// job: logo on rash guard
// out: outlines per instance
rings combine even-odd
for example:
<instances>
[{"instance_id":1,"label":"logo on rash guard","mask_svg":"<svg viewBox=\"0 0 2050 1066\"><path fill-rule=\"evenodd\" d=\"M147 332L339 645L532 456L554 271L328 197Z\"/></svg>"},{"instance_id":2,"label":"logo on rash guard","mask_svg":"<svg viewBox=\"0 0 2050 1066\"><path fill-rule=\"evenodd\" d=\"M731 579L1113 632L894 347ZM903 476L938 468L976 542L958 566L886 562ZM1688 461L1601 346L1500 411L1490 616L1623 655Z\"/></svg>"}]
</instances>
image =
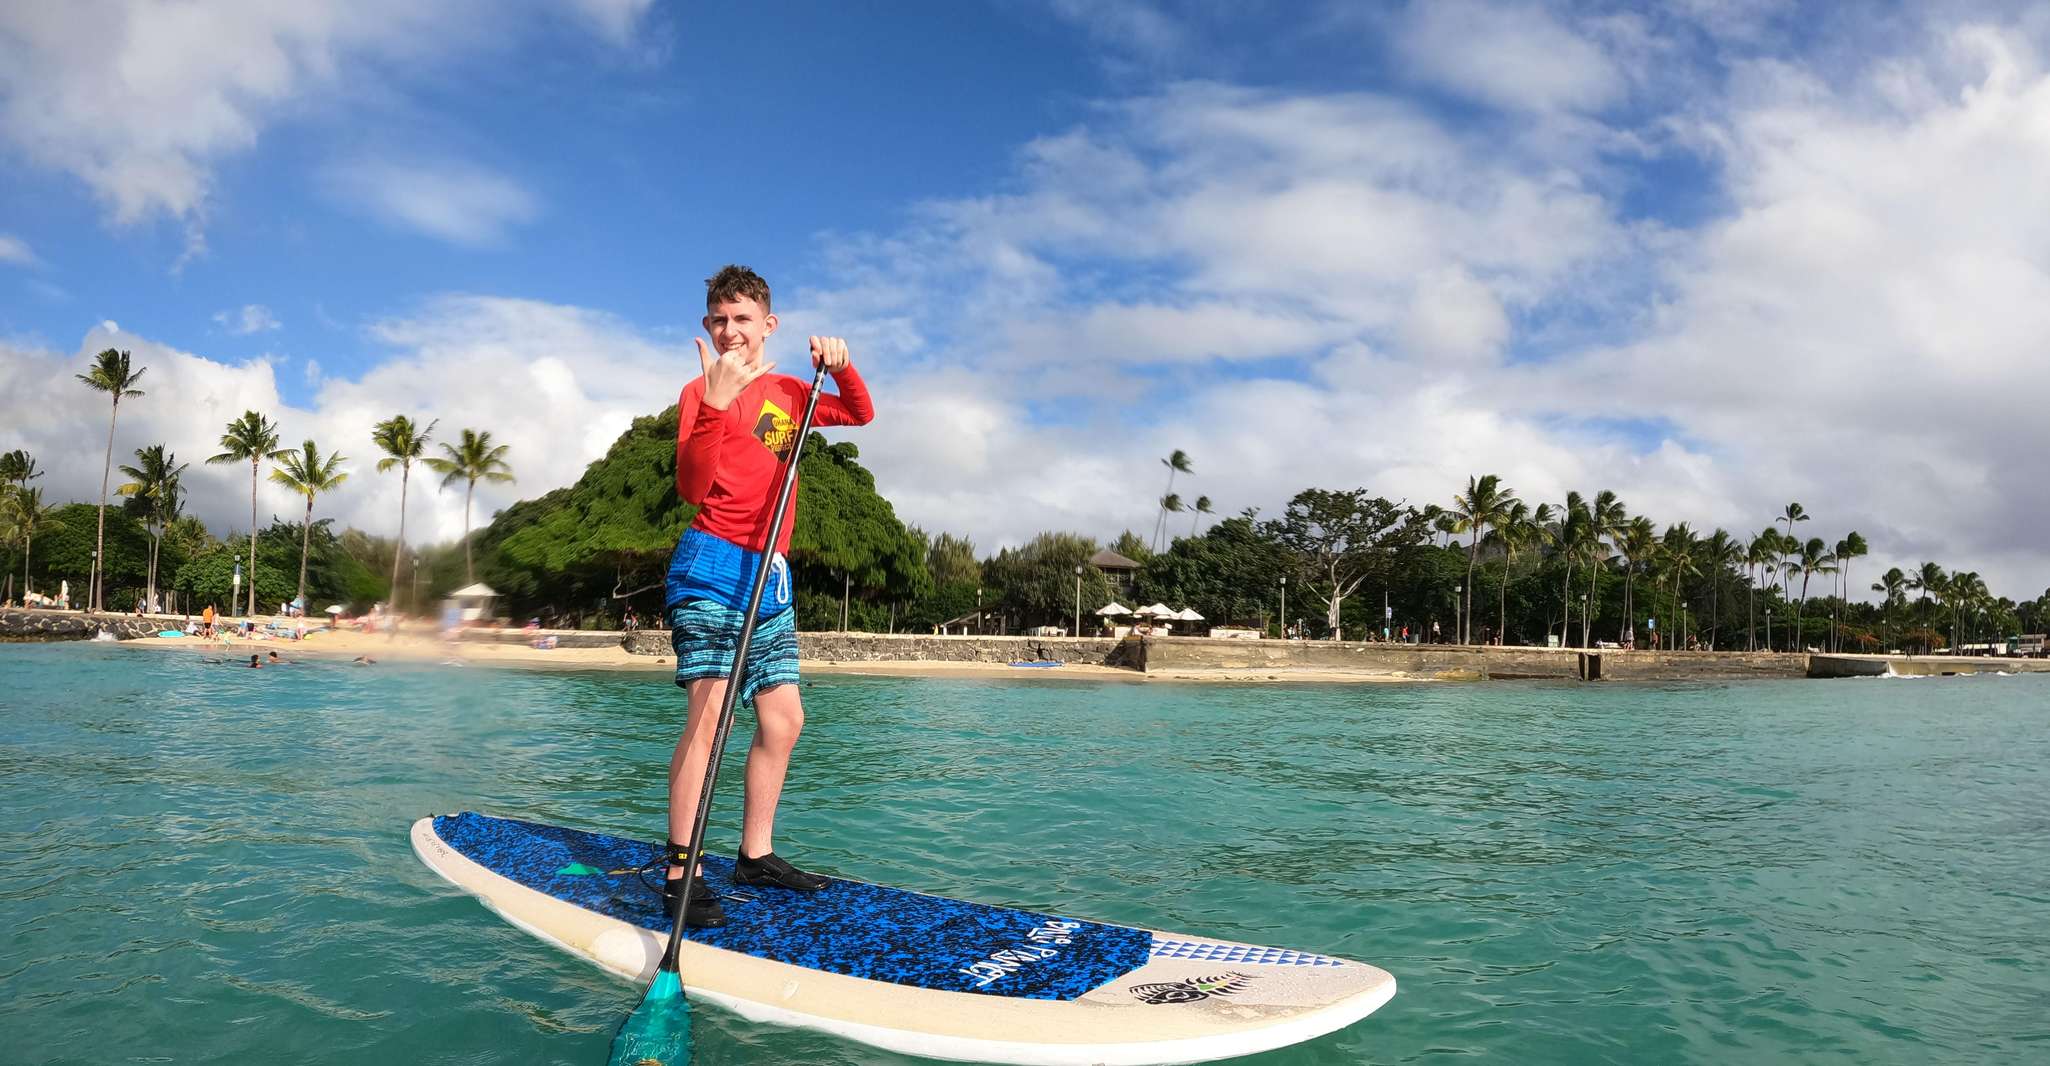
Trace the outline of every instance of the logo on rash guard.
<instances>
[{"instance_id":1,"label":"logo on rash guard","mask_svg":"<svg viewBox=\"0 0 2050 1066\"><path fill-rule=\"evenodd\" d=\"M795 435L795 423L788 413L771 401L764 400L759 416L752 432L753 436L781 460L787 458L791 450Z\"/></svg>"}]
</instances>

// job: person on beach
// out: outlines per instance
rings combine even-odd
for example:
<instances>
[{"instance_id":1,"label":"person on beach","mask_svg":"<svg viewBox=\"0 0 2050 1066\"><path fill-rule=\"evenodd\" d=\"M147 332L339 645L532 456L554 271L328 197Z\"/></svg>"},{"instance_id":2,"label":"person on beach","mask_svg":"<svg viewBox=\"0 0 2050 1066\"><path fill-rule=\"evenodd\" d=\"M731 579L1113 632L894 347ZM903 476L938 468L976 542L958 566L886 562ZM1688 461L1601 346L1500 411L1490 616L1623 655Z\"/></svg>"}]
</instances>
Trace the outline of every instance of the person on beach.
<instances>
[{"instance_id":1,"label":"person on beach","mask_svg":"<svg viewBox=\"0 0 2050 1066\"><path fill-rule=\"evenodd\" d=\"M757 569L767 565L769 573L743 673L741 700L754 706L757 727L747 756L742 833L734 881L810 893L825 887L825 879L798 869L774 853L772 836L777 805L804 716L798 686L798 655L789 570L784 554L796 523L797 494L793 492L777 544L765 544L785 461L792 453L810 382L772 371L762 347L778 326L767 282L746 266L728 265L707 280L705 330L712 344L696 339L701 375L686 384L679 399L676 475L679 497L700 509L674 550L666 578L665 613L676 655L675 683L688 691L686 727L672 754L664 904L673 919L688 892L692 927L724 925L723 909L698 870L684 882L693 826L717 719ZM837 390L820 396L814 426L865 426L874 417L869 394L840 337L811 336L810 359L832 375Z\"/></svg>"}]
</instances>

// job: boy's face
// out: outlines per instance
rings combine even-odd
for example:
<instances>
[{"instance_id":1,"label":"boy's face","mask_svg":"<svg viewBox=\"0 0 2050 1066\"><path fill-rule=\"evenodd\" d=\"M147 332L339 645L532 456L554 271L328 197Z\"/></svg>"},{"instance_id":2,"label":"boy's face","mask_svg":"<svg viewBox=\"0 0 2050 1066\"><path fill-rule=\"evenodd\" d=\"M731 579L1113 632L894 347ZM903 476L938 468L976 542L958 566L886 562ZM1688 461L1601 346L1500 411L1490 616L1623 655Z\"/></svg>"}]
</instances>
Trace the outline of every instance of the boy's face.
<instances>
[{"instance_id":1,"label":"boy's face","mask_svg":"<svg viewBox=\"0 0 2050 1066\"><path fill-rule=\"evenodd\" d=\"M774 314L764 312L759 303L750 297L744 296L713 305L703 320L703 325L713 344L714 349L722 354L729 351L738 352L750 363L758 362L762 356L762 344L775 330L778 321Z\"/></svg>"}]
</instances>

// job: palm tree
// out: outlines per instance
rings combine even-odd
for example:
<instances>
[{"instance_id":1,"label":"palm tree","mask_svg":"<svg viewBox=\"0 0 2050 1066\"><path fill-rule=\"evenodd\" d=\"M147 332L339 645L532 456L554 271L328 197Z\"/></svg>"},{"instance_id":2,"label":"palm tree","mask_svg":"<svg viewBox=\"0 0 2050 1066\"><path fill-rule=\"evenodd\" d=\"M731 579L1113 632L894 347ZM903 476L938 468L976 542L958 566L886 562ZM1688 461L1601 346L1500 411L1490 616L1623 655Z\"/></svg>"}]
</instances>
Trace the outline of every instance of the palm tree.
<instances>
[{"instance_id":1,"label":"palm tree","mask_svg":"<svg viewBox=\"0 0 2050 1066\"><path fill-rule=\"evenodd\" d=\"M303 610L311 605L306 598L306 578L313 508L316 496L320 493L333 490L346 481L348 473L337 468L346 458L337 452L322 458L314 441L308 438L300 451L286 451L279 458L279 466L271 472L271 481L303 495L307 501L302 534L302 551L299 572L297 600Z\"/></svg>"},{"instance_id":2,"label":"palm tree","mask_svg":"<svg viewBox=\"0 0 2050 1066\"><path fill-rule=\"evenodd\" d=\"M382 474L397 465L402 471L401 519L392 568L390 599L395 612L400 572L400 564L405 555L406 509L411 465L422 457L438 420L430 421L424 429L417 427L407 415L401 414L375 424L372 440L387 456L377 462L376 470Z\"/></svg>"},{"instance_id":3,"label":"palm tree","mask_svg":"<svg viewBox=\"0 0 2050 1066\"><path fill-rule=\"evenodd\" d=\"M1600 490L1590 507L1587 534L1587 546L1589 562L1589 591L1584 601L1587 606L1583 613L1583 647L1592 647L1592 619L1599 606L1595 601L1597 580L1602 565L1610 556L1610 544L1620 534L1627 520L1627 513L1623 503L1612 490Z\"/></svg>"},{"instance_id":4,"label":"palm tree","mask_svg":"<svg viewBox=\"0 0 2050 1066\"><path fill-rule=\"evenodd\" d=\"M147 583L147 601L152 611L158 610L156 580L162 533L168 524L179 516L182 491L179 480L189 464L176 464L175 455L166 452L163 444L157 444L136 450L137 466L124 465L120 468L130 480L115 489L119 495L129 497L141 505L151 539Z\"/></svg>"},{"instance_id":5,"label":"palm tree","mask_svg":"<svg viewBox=\"0 0 2050 1066\"><path fill-rule=\"evenodd\" d=\"M1625 561L1626 587L1624 601L1625 632L1630 633L1633 644L1635 625L1634 580L1640 569L1647 565L1654 556L1657 545L1657 537L1654 525L1648 516L1638 515L1626 523L1615 541L1616 548Z\"/></svg>"},{"instance_id":6,"label":"palm tree","mask_svg":"<svg viewBox=\"0 0 2050 1066\"><path fill-rule=\"evenodd\" d=\"M1508 642L1506 623L1506 587L1513 573L1514 559L1519 552L1539 547L1545 535L1544 527L1551 517L1550 504L1541 503L1534 511L1520 499L1513 502L1492 535L1505 553L1503 576L1498 586L1498 623L1496 631L1498 641L1506 646Z\"/></svg>"},{"instance_id":7,"label":"palm tree","mask_svg":"<svg viewBox=\"0 0 2050 1066\"><path fill-rule=\"evenodd\" d=\"M1192 539L1195 535L1202 515L1214 514L1210 498L1206 495L1200 495L1195 502L1191 509L1195 517L1192 517Z\"/></svg>"},{"instance_id":8,"label":"palm tree","mask_svg":"<svg viewBox=\"0 0 2050 1066\"><path fill-rule=\"evenodd\" d=\"M1176 473L1193 473L1191 460L1185 452L1179 449L1174 449L1170 456L1159 460L1169 469L1169 476L1161 508L1157 515L1156 531L1153 543L1154 551L1158 551L1164 530L1165 516L1168 512L1163 501L1173 495L1172 485Z\"/></svg>"},{"instance_id":9,"label":"palm tree","mask_svg":"<svg viewBox=\"0 0 2050 1066\"><path fill-rule=\"evenodd\" d=\"M42 476L42 472L36 469L36 462L30 453L24 450L18 449L0 455L0 485L14 485L25 489L29 480Z\"/></svg>"},{"instance_id":10,"label":"palm tree","mask_svg":"<svg viewBox=\"0 0 2050 1066\"><path fill-rule=\"evenodd\" d=\"M1980 576L1974 571L1963 571L1952 574L1948 589L1952 610L1952 645L1954 654L1974 635L1968 628L1969 616L1983 609L1991 601L1990 592Z\"/></svg>"},{"instance_id":11,"label":"palm tree","mask_svg":"<svg viewBox=\"0 0 2050 1066\"><path fill-rule=\"evenodd\" d=\"M1565 573L1562 585L1562 616L1559 642L1562 647L1567 646L1570 629L1570 593L1575 562L1584 549L1585 529L1589 518L1586 500L1576 491L1568 491L1563 507L1554 512L1555 520L1547 529L1548 540L1552 543L1565 564Z\"/></svg>"},{"instance_id":12,"label":"palm tree","mask_svg":"<svg viewBox=\"0 0 2050 1066\"><path fill-rule=\"evenodd\" d=\"M1910 574L1907 587L1920 593L1919 601L1925 626L1931 623L1928 614L1932 597L1940 604L1945 592L1948 577L1943 568L1934 562L1925 561L1918 569Z\"/></svg>"},{"instance_id":13,"label":"palm tree","mask_svg":"<svg viewBox=\"0 0 2050 1066\"><path fill-rule=\"evenodd\" d=\"M24 556L23 563L22 597L25 604L30 591L30 566L33 538L38 531L51 532L61 530L64 525L54 517L54 508L47 508L42 503L41 489L17 485L0 485L0 525L4 525L6 538L11 541L17 535L22 539Z\"/></svg>"},{"instance_id":14,"label":"palm tree","mask_svg":"<svg viewBox=\"0 0 2050 1066\"><path fill-rule=\"evenodd\" d=\"M25 489L29 480L43 475L36 468L35 460L27 450L16 449L5 453L0 453L0 519L8 518L16 501L14 493L18 489ZM17 532L10 523L5 530L0 530L0 537L11 544ZM11 573L8 580L11 600Z\"/></svg>"},{"instance_id":15,"label":"palm tree","mask_svg":"<svg viewBox=\"0 0 2050 1066\"><path fill-rule=\"evenodd\" d=\"M445 488L457 480L467 481L465 505L465 531L464 540L467 582L474 583L475 579L470 539L471 509L475 484L480 480L496 483L514 482L509 464L504 461L509 445L492 445L490 432L463 429L460 445L440 444L446 457L431 457L423 460L432 470L445 475L440 487Z\"/></svg>"},{"instance_id":16,"label":"palm tree","mask_svg":"<svg viewBox=\"0 0 2050 1066\"><path fill-rule=\"evenodd\" d=\"M1499 525L1507 518L1510 508L1519 502L1511 490L1501 485L1498 475L1490 474L1478 477L1470 476L1467 491L1453 497L1450 513L1454 520L1454 531L1471 534L1460 640L1461 644L1471 644L1472 608L1475 591L1473 577L1482 533L1486 528Z\"/></svg>"},{"instance_id":17,"label":"palm tree","mask_svg":"<svg viewBox=\"0 0 2050 1066\"><path fill-rule=\"evenodd\" d=\"M1802 626L1809 581L1815 573L1835 573L1835 557L1821 537L1814 537L1802 544L1799 551L1798 558L1786 564L1790 577L1793 572L1799 572L1803 579L1801 596L1796 608L1795 632L1799 641L1805 643L1805 635ZM1802 643L1797 643L1796 650L1800 649Z\"/></svg>"},{"instance_id":18,"label":"palm tree","mask_svg":"<svg viewBox=\"0 0 2050 1066\"><path fill-rule=\"evenodd\" d=\"M1784 520L1787 524L1785 538L1782 542L1782 557L1799 552L1800 543L1794 536L1793 527L1796 522L1809 520L1809 516L1799 502L1790 502L1785 508L1782 517L1774 521ZM1791 599L1791 588L1787 582L1783 581L1782 593L1784 598ZM1790 579L1792 571L1788 570L1785 575Z\"/></svg>"},{"instance_id":19,"label":"palm tree","mask_svg":"<svg viewBox=\"0 0 2050 1066\"><path fill-rule=\"evenodd\" d=\"M1711 581L1711 600L1709 649L1714 650L1719 642L1719 587L1729 567L1739 556L1739 546L1726 530L1718 528L1708 538L1701 542L1700 560Z\"/></svg>"},{"instance_id":20,"label":"palm tree","mask_svg":"<svg viewBox=\"0 0 2050 1066\"><path fill-rule=\"evenodd\" d=\"M1743 560L1747 567L1747 650L1756 650L1756 591L1763 579L1762 575L1777 564L1778 544L1778 531L1769 526L1751 539L1746 546Z\"/></svg>"},{"instance_id":21,"label":"palm tree","mask_svg":"<svg viewBox=\"0 0 2050 1066\"><path fill-rule=\"evenodd\" d=\"M1886 642L1889 647L1892 643L1894 608L1905 600L1905 592L1909 585L1909 578L1900 568L1894 567L1886 571L1881 580L1871 585L1871 590L1881 594L1885 618L1887 637Z\"/></svg>"},{"instance_id":22,"label":"palm tree","mask_svg":"<svg viewBox=\"0 0 2050 1066\"><path fill-rule=\"evenodd\" d=\"M1839 579L1842 590L1832 614L1832 651L1841 651L1839 628L1842 609L1847 601L1850 587L1849 564L1851 560L1869 554L1869 545L1857 531L1852 531L1835 545L1834 553L1838 561Z\"/></svg>"},{"instance_id":23,"label":"palm tree","mask_svg":"<svg viewBox=\"0 0 2050 1066\"><path fill-rule=\"evenodd\" d=\"M261 478L261 464L265 459L278 460L290 452L278 449L279 439L276 425L252 409L228 425L218 444L224 451L205 460L210 465L247 461L252 465L252 501L246 614L253 617L256 612L256 556L259 527L257 523L258 491Z\"/></svg>"},{"instance_id":24,"label":"palm tree","mask_svg":"<svg viewBox=\"0 0 2050 1066\"><path fill-rule=\"evenodd\" d=\"M1160 511L1163 518L1168 513L1178 514L1187 510L1179 494L1170 492L1162 497L1159 503Z\"/></svg>"},{"instance_id":25,"label":"palm tree","mask_svg":"<svg viewBox=\"0 0 2050 1066\"><path fill-rule=\"evenodd\" d=\"M1669 599L1668 622L1673 647L1677 650L1685 647L1686 630L1680 618L1684 602L1684 579L1699 572L1698 552L1700 540L1688 524L1683 522L1669 527L1662 536L1658 553L1659 560L1671 582L1672 591Z\"/></svg>"},{"instance_id":26,"label":"palm tree","mask_svg":"<svg viewBox=\"0 0 2050 1066\"><path fill-rule=\"evenodd\" d=\"M111 460L119 400L125 397L140 397L144 393L133 387L147 368L131 368L131 356L129 352L109 348L100 352L90 372L74 376L93 389L111 394L110 424L99 509L95 552L92 569L91 608L96 611L104 609L103 567L104 551L104 515L112 466Z\"/></svg>"}]
</instances>

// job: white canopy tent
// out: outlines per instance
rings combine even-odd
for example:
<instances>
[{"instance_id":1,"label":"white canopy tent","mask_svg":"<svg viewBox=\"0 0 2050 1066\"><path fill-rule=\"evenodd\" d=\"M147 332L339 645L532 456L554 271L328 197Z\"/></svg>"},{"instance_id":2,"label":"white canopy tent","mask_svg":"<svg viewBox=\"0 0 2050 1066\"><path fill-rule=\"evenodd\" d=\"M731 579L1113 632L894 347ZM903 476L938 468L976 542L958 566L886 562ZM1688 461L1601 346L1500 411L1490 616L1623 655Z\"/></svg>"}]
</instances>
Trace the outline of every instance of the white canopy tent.
<instances>
[{"instance_id":1,"label":"white canopy tent","mask_svg":"<svg viewBox=\"0 0 2050 1066\"><path fill-rule=\"evenodd\" d=\"M1099 616L1107 617L1121 615L1127 615L1135 612L1114 601L1113 601L1095 612Z\"/></svg>"}]
</instances>

